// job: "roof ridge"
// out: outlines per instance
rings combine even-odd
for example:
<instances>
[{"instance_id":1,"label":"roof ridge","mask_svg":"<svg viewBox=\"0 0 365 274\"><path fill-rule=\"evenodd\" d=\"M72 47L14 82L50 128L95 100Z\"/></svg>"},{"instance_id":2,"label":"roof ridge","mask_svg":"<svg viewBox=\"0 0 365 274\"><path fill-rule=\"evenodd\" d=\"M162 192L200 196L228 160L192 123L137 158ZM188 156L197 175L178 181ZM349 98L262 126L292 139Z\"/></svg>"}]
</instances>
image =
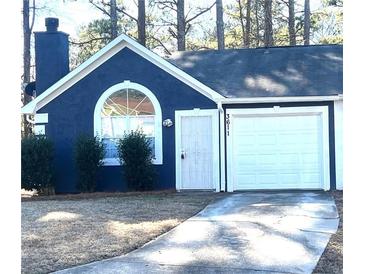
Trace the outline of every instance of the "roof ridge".
<instances>
[{"instance_id":1,"label":"roof ridge","mask_svg":"<svg viewBox=\"0 0 365 274\"><path fill-rule=\"evenodd\" d=\"M231 51L248 51L259 50L278 49L285 48L289 49L300 48L309 48L314 47L312 48L319 47L343 47L343 44L317 44L313 45L293 45L295 46L287 45L280 46L262 47L242 48L227 48L223 50L213 49L196 50L184 51L178 51L174 52L170 55L165 57L164 58L168 59L173 56L182 55L186 53L198 53L211 52L215 52L219 53Z\"/></svg>"}]
</instances>

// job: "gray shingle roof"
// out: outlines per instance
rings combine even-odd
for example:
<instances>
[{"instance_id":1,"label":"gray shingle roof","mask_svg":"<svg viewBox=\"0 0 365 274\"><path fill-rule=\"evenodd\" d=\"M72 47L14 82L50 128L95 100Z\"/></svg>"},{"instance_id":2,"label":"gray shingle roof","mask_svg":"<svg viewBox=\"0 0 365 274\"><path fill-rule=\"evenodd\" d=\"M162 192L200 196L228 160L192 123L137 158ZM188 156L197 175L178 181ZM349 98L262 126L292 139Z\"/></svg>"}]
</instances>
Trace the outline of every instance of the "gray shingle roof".
<instances>
[{"instance_id":1,"label":"gray shingle roof","mask_svg":"<svg viewBox=\"0 0 365 274\"><path fill-rule=\"evenodd\" d=\"M343 54L342 45L312 45L310 46L278 47L249 49L229 49L222 51L212 50L177 52L167 60L214 90L227 97L252 97L275 96L321 96L342 94L343 78Z\"/></svg>"}]
</instances>

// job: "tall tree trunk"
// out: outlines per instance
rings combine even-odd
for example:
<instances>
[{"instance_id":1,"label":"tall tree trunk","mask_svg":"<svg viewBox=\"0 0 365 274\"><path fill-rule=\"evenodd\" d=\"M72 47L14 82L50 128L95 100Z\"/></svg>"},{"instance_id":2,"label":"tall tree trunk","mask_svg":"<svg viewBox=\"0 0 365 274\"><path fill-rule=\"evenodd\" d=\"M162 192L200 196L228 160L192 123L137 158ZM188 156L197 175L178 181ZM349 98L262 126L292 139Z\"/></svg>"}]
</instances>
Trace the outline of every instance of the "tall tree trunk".
<instances>
[{"instance_id":1,"label":"tall tree trunk","mask_svg":"<svg viewBox=\"0 0 365 274\"><path fill-rule=\"evenodd\" d=\"M146 46L146 26L145 19L146 21L145 6L145 0L138 0L138 37L139 43L143 45L144 46Z\"/></svg>"},{"instance_id":2,"label":"tall tree trunk","mask_svg":"<svg viewBox=\"0 0 365 274\"><path fill-rule=\"evenodd\" d=\"M31 81L31 55L30 53L31 35L34 23L35 15L35 0L32 1L33 9L31 25L29 21L30 17L30 11L29 0L23 0L23 82L23 87ZM26 119L26 115L22 115L22 127L23 131L22 133L25 137L32 133L32 125ZM27 95L23 88L23 95L22 100L24 105L31 101L31 96Z\"/></svg>"},{"instance_id":3,"label":"tall tree trunk","mask_svg":"<svg viewBox=\"0 0 365 274\"><path fill-rule=\"evenodd\" d=\"M295 4L295 0L289 0L289 23L288 21L289 37L290 45L292 46L296 45L296 41L295 26L295 9L294 11Z\"/></svg>"},{"instance_id":4,"label":"tall tree trunk","mask_svg":"<svg viewBox=\"0 0 365 274\"><path fill-rule=\"evenodd\" d=\"M264 41L265 48L266 47L273 46L273 38L272 19L272 0L265 0L264 2L265 20L264 19L265 24Z\"/></svg>"},{"instance_id":5,"label":"tall tree trunk","mask_svg":"<svg viewBox=\"0 0 365 274\"><path fill-rule=\"evenodd\" d=\"M31 33L29 21L29 11L30 9L29 4L29 0L23 0L23 83L25 84L30 82L30 74L31 58L30 51Z\"/></svg>"},{"instance_id":6,"label":"tall tree trunk","mask_svg":"<svg viewBox=\"0 0 365 274\"><path fill-rule=\"evenodd\" d=\"M118 22L117 13L117 9L116 0L110 0L110 10L111 28L111 37L112 39L116 38L118 34L117 27L117 20Z\"/></svg>"},{"instance_id":7,"label":"tall tree trunk","mask_svg":"<svg viewBox=\"0 0 365 274\"><path fill-rule=\"evenodd\" d=\"M244 37L244 46L248 48L250 47L250 43L251 27L251 0L247 0L246 15L246 29Z\"/></svg>"},{"instance_id":8,"label":"tall tree trunk","mask_svg":"<svg viewBox=\"0 0 365 274\"><path fill-rule=\"evenodd\" d=\"M177 39L178 51L185 51L186 47L185 40L185 19L184 4L184 0L177 0Z\"/></svg>"},{"instance_id":9,"label":"tall tree trunk","mask_svg":"<svg viewBox=\"0 0 365 274\"><path fill-rule=\"evenodd\" d=\"M217 36L218 50L223 50L225 46L224 41L224 30L223 15L223 11L222 0L216 0L216 18L217 32Z\"/></svg>"},{"instance_id":10,"label":"tall tree trunk","mask_svg":"<svg viewBox=\"0 0 365 274\"><path fill-rule=\"evenodd\" d=\"M255 2L255 15L256 31L256 47L259 47L260 45L260 23L258 11L259 9L259 0L254 0Z\"/></svg>"},{"instance_id":11,"label":"tall tree trunk","mask_svg":"<svg viewBox=\"0 0 365 274\"><path fill-rule=\"evenodd\" d=\"M243 11L242 0L237 0L239 11L239 16L241 28L242 34L242 45L244 48L245 44L245 32L246 34L245 30L244 17Z\"/></svg>"},{"instance_id":12,"label":"tall tree trunk","mask_svg":"<svg viewBox=\"0 0 365 274\"><path fill-rule=\"evenodd\" d=\"M304 7L304 45L309 45L310 43L310 2L309 0L305 0Z\"/></svg>"}]
</instances>

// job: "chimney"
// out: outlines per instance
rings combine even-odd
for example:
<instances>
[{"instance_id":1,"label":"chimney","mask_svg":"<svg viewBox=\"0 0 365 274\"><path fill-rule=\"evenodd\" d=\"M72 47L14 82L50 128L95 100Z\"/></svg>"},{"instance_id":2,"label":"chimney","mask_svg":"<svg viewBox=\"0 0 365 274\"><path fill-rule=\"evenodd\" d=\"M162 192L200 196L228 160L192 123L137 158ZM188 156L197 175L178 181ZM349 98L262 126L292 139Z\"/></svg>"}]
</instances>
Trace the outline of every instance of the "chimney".
<instances>
[{"instance_id":1,"label":"chimney","mask_svg":"<svg viewBox=\"0 0 365 274\"><path fill-rule=\"evenodd\" d=\"M36 76L36 95L38 96L53 84L64 76L69 72L69 49L68 34L58 31L59 22L58 18L46 18L45 21L46 31L40 32L35 32L35 54Z\"/></svg>"}]
</instances>

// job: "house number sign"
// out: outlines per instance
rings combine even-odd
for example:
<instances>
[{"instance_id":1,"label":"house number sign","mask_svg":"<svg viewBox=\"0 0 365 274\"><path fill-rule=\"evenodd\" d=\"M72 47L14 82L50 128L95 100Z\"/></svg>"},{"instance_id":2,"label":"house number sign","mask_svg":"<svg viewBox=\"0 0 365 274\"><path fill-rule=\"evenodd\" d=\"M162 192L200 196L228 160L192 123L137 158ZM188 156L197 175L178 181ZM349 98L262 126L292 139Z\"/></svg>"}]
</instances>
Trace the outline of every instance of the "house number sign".
<instances>
[{"instance_id":1,"label":"house number sign","mask_svg":"<svg viewBox=\"0 0 365 274\"><path fill-rule=\"evenodd\" d=\"M230 114L226 114L226 124L227 132L227 136L229 136L230 128Z\"/></svg>"}]
</instances>

